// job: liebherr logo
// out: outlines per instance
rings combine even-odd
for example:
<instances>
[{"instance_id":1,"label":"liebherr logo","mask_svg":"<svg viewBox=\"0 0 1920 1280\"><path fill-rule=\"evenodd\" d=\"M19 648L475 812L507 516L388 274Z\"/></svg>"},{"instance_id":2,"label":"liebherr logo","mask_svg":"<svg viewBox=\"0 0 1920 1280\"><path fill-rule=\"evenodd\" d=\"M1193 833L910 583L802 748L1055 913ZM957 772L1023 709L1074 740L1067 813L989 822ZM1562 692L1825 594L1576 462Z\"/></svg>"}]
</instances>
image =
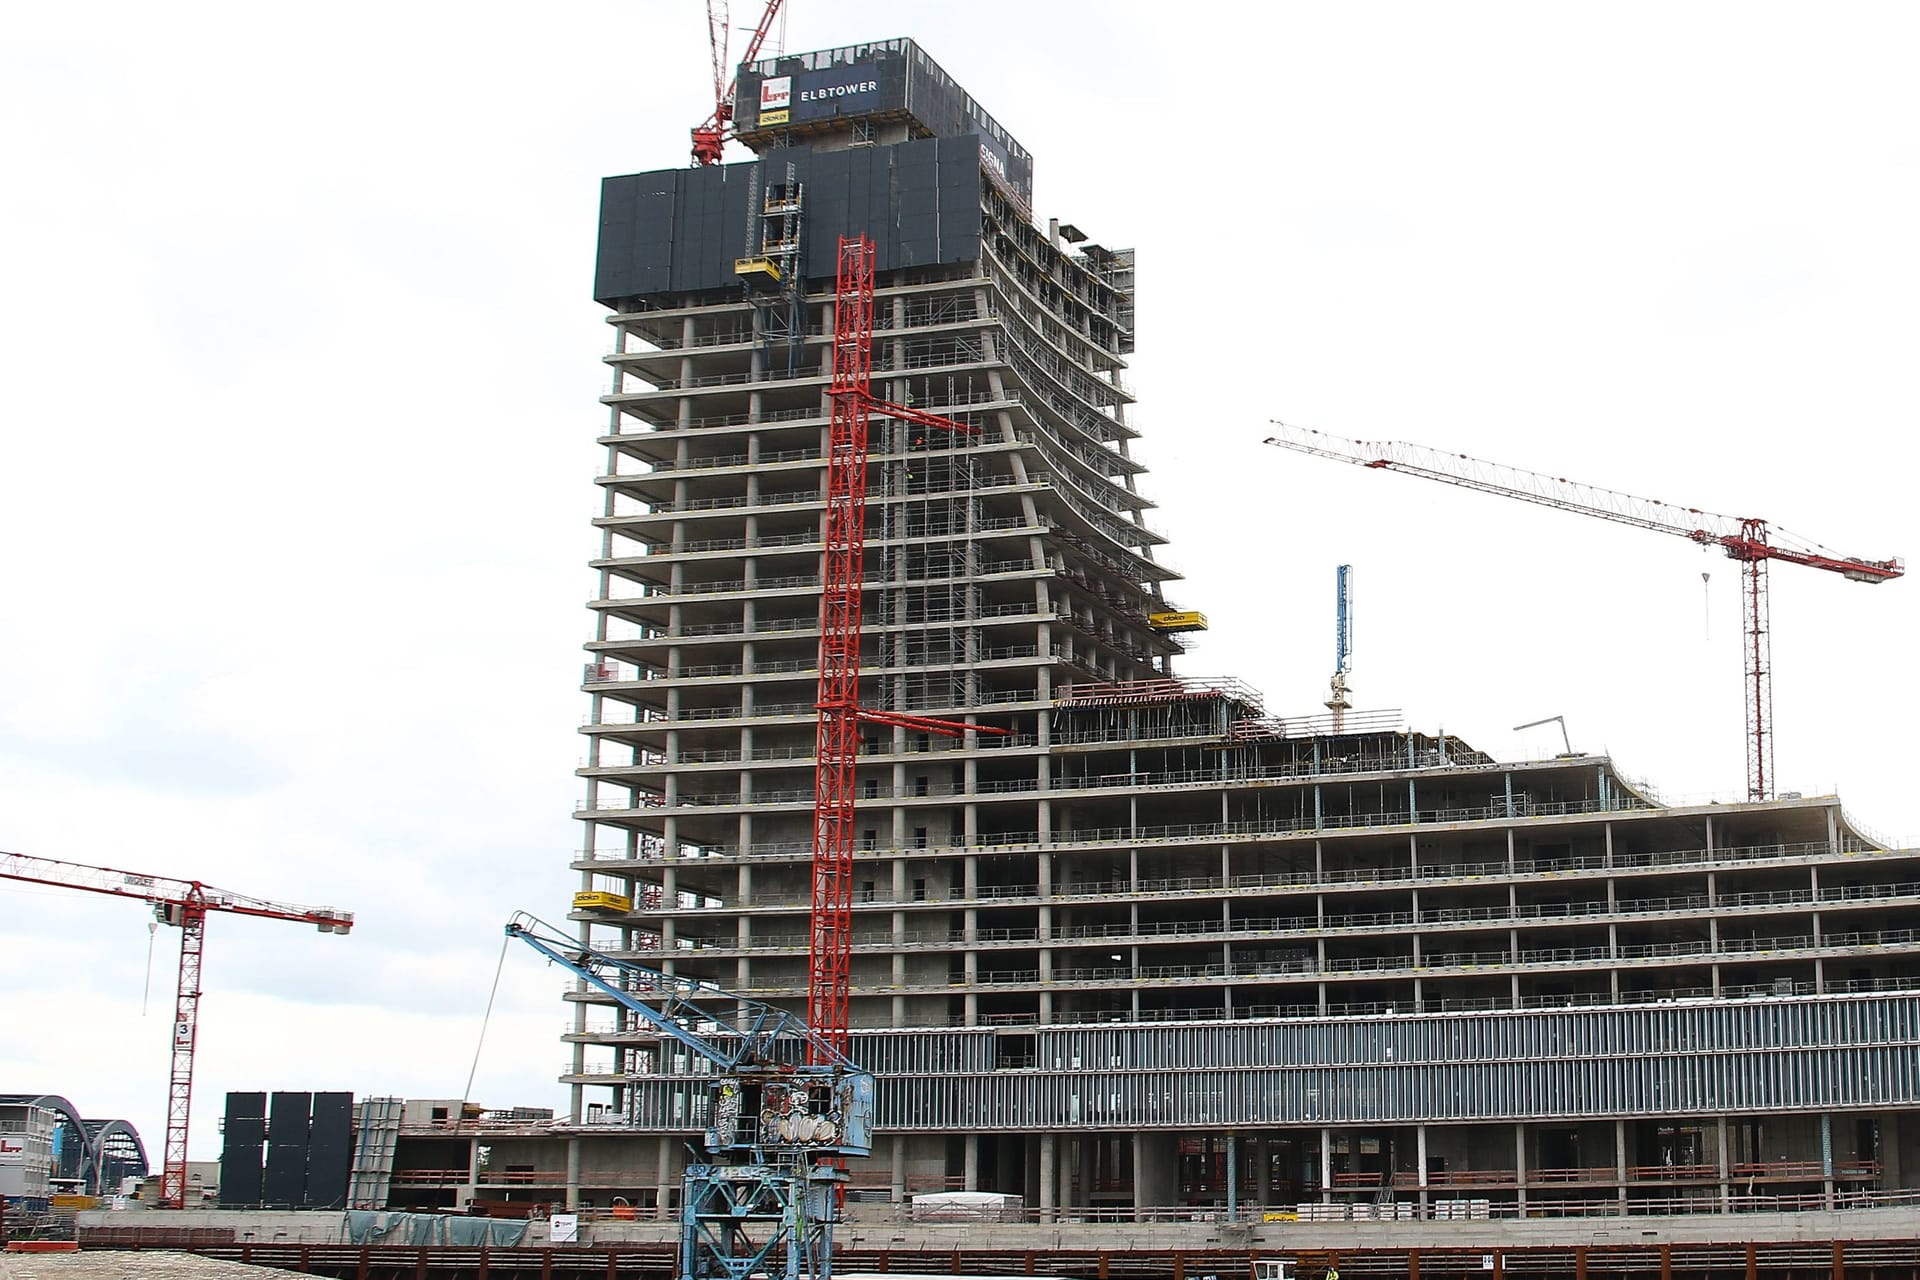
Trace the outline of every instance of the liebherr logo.
<instances>
[{"instance_id":1,"label":"liebherr logo","mask_svg":"<svg viewBox=\"0 0 1920 1280\"><path fill-rule=\"evenodd\" d=\"M791 77L784 76L765 79L761 82L759 104L762 112L787 108L791 101Z\"/></svg>"}]
</instances>

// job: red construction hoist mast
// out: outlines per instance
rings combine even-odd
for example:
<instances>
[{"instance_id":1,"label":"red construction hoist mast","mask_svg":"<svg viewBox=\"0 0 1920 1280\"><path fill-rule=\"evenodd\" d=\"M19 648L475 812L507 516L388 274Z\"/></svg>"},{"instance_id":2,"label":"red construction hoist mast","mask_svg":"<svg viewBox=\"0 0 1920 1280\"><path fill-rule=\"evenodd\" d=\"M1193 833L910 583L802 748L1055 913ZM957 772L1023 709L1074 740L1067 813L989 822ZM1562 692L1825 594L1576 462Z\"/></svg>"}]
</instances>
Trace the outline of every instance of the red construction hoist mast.
<instances>
[{"instance_id":1,"label":"red construction hoist mast","mask_svg":"<svg viewBox=\"0 0 1920 1280\"><path fill-rule=\"evenodd\" d=\"M821 640L819 665L816 791L807 1024L841 1053L847 1045L856 774L861 722L866 722L958 737L967 732L1006 734L1006 729L860 708L859 693L869 419L877 414L949 431L971 433L968 425L875 398L870 388L875 247L864 235L839 240L835 298Z\"/></svg>"},{"instance_id":2,"label":"red construction hoist mast","mask_svg":"<svg viewBox=\"0 0 1920 1280\"><path fill-rule=\"evenodd\" d=\"M715 106L706 119L692 129L692 158L695 166L715 165L721 161L733 114L733 103L736 81L728 55L730 29L728 0L707 0ZM755 61L785 0L768 0L764 10L741 61L746 64Z\"/></svg>"},{"instance_id":3,"label":"red construction hoist mast","mask_svg":"<svg viewBox=\"0 0 1920 1280\"><path fill-rule=\"evenodd\" d=\"M1347 440L1274 421L1280 433L1266 439L1266 444L1375 469L1390 470L1654 531L1678 535L1704 547L1717 547L1744 567L1743 646L1748 799L1769 799L1775 786L1768 588L1768 563L1775 560L1839 573L1850 580L1877 584L1904 575L1901 559L1873 560L1838 556L1811 542L1797 547L1778 545L1765 519L1726 516L1677 506L1400 441Z\"/></svg>"},{"instance_id":4,"label":"red construction hoist mast","mask_svg":"<svg viewBox=\"0 0 1920 1280\"><path fill-rule=\"evenodd\" d=\"M151 904L158 920L182 929L170 1065L168 1118L160 1202L167 1207L183 1208L186 1183L187 1144L206 914L213 911L313 924L323 933L349 933L353 915L328 908L309 908L255 899L187 881L0 852L0 878L140 899Z\"/></svg>"}]
</instances>

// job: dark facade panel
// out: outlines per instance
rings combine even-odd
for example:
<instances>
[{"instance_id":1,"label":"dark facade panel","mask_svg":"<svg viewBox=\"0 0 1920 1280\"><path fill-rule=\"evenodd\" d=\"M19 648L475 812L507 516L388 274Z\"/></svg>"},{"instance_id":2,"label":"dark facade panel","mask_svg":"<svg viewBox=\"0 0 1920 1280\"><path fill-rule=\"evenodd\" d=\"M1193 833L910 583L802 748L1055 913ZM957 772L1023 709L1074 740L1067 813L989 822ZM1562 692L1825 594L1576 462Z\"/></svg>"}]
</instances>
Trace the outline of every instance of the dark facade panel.
<instances>
[{"instance_id":1,"label":"dark facade panel","mask_svg":"<svg viewBox=\"0 0 1920 1280\"><path fill-rule=\"evenodd\" d=\"M226 1095L225 1118L229 1126L239 1119L250 1118L264 1119L267 1113L267 1095L263 1092L230 1092Z\"/></svg>"},{"instance_id":2,"label":"dark facade panel","mask_svg":"<svg viewBox=\"0 0 1920 1280\"><path fill-rule=\"evenodd\" d=\"M263 1092L229 1092L226 1096L218 1203L223 1207L245 1207L258 1205L261 1199L266 1131L267 1095Z\"/></svg>"},{"instance_id":3,"label":"dark facade panel","mask_svg":"<svg viewBox=\"0 0 1920 1280\"><path fill-rule=\"evenodd\" d=\"M979 150L970 136L922 139L886 146L836 151L774 150L757 162L612 177L604 180L594 297L605 306L659 294L738 290L734 262L749 251L749 217L767 180L783 180L789 162L804 190L804 272L810 288L830 287L836 268L839 237L864 231L876 243L876 270L970 261L980 256L980 168Z\"/></svg>"},{"instance_id":4,"label":"dark facade panel","mask_svg":"<svg viewBox=\"0 0 1920 1280\"><path fill-rule=\"evenodd\" d=\"M266 1140L266 1123L264 1117L235 1117L227 1121L224 1133L225 1145L263 1145Z\"/></svg>"},{"instance_id":5,"label":"dark facade panel","mask_svg":"<svg viewBox=\"0 0 1920 1280\"><path fill-rule=\"evenodd\" d=\"M297 1207L303 1203L313 1095L306 1092L275 1092L271 1095L267 1129L267 1142L262 1203L271 1207Z\"/></svg>"},{"instance_id":6,"label":"dark facade panel","mask_svg":"<svg viewBox=\"0 0 1920 1280\"><path fill-rule=\"evenodd\" d=\"M308 1149L304 1142L299 1144L269 1144L267 1148L261 1203L269 1208L298 1208L304 1203Z\"/></svg>"},{"instance_id":7,"label":"dark facade panel","mask_svg":"<svg viewBox=\"0 0 1920 1280\"><path fill-rule=\"evenodd\" d=\"M312 1094L304 1092L274 1092L271 1098L271 1107L267 1128L267 1141L273 1145L289 1144L306 1145L310 1125Z\"/></svg>"},{"instance_id":8,"label":"dark facade panel","mask_svg":"<svg viewBox=\"0 0 1920 1280\"><path fill-rule=\"evenodd\" d=\"M308 1208L344 1208L351 1163L352 1095L344 1092L324 1092L313 1095L312 1124L303 1202Z\"/></svg>"},{"instance_id":9,"label":"dark facade panel","mask_svg":"<svg viewBox=\"0 0 1920 1280\"><path fill-rule=\"evenodd\" d=\"M233 1135L229 1131L224 1145L220 1165L220 1178L218 1202L221 1207L256 1207L262 1201L264 1149L259 1142L242 1144L233 1142Z\"/></svg>"}]
</instances>

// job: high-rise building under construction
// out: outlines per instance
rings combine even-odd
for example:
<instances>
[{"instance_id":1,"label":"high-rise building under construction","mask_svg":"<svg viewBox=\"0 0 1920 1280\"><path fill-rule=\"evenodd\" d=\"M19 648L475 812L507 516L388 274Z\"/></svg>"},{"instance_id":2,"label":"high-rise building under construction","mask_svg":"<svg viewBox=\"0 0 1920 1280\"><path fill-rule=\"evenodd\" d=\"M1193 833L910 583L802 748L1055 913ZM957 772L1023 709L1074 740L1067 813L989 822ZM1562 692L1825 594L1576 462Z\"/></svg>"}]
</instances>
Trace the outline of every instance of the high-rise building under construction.
<instances>
[{"instance_id":1,"label":"high-rise building under construction","mask_svg":"<svg viewBox=\"0 0 1920 1280\"><path fill-rule=\"evenodd\" d=\"M910 40L775 58L741 69L736 125L754 160L607 179L595 291L616 333L601 529L577 925L598 948L756 997L806 1006L835 254L843 235L875 242L874 392L957 423L958 432L876 417L868 448L862 703L983 726L956 737L871 727L858 764L849 1051L880 1077L876 1156L852 1176L856 1201L953 1188L1017 1193L1041 1213L1229 1203L1432 1216L1479 1203L1524 1208L1842 1202L1920 1180L1920 853L1887 849L1850 826L1833 796L1670 808L1595 755L1501 764L1454 739L1409 732L1390 715L1277 719L1246 684L1176 674L1183 632L1202 623L1170 600L1134 457L1124 359L1134 348L1133 253L1032 213L1028 152ZM573 1197L667 1205L701 1104L683 1063L603 997L572 991Z\"/></svg>"}]
</instances>

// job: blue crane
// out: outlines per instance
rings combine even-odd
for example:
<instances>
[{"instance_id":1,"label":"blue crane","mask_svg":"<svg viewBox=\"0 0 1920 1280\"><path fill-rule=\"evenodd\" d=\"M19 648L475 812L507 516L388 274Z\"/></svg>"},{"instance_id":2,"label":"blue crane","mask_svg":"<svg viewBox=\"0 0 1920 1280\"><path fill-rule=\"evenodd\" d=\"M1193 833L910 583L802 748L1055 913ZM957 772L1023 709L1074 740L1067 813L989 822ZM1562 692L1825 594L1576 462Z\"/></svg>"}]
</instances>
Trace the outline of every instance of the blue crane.
<instances>
[{"instance_id":1,"label":"blue crane","mask_svg":"<svg viewBox=\"0 0 1920 1280\"><path fill-rule=\"evenodd\" d=\"M604 953L526 913L515 913L505 930L614 1000L648 1026L712 1067L697 1077L706 1092L691 1102L690 1114L704 1124L703 1146L711 1162L691 1164L683 1172L679 1280L746 1280L755 1274L782 1280L831 1280L832 1229L846 1176L837 1161L870 1155L875 1079L792 1013L700 981L647 968Z\"/></svg>"},{"instance_id":2,"label":"blue crane","mask_svg":"<svg viewBox=\"0 0 1920 1280\"><path fill-rule=\"evenodd\" d=\"M1333 732L1342 732L1345 712L1352 706L1346 681L1350 666L1352 632L1351 599L1352 565L1339 565L1336 574L1336 665L1331 681L1331 697L1325 704L1332 713Z\"/></svg>"}]
</instances>

